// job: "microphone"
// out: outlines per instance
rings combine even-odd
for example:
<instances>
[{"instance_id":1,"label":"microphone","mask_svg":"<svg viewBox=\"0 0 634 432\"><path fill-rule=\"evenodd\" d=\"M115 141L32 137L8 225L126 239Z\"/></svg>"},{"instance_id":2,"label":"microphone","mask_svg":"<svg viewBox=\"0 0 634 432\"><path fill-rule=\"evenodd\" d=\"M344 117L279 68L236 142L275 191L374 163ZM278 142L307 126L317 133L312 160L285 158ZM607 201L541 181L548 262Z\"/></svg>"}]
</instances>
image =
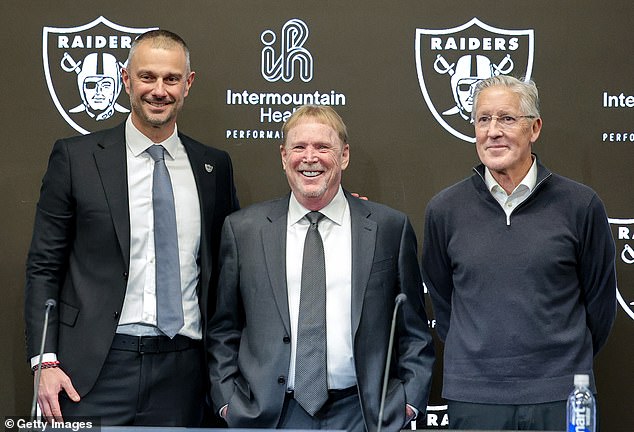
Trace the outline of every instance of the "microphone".
<instances>
[{"instance_id":1,"label":"microphone","mask_svg":"<svg viewBox=\"0 0 634 432\"><path fill-rule=\"evenodd\" d=\"M41 373L41 368L43 361L43 357L45 346L45 342L48 329L48 323L50 310L56 307L56 300L50 298L45 301L45 306L46 308L44 316L44 320L41 343L34 385L34 391L31 408L31 422L33 422L35 418L36 411L37 405L37 399L40 381Z\"/></svg>"},{"instance_id":2,"label":"microphone","mask_svg":"<svg viewBox=\"0 0 634 432\"><path fill-rule=\"evenodd\" d=\"M401 293L395 298L395 302L397 306L403 303L407 300L407 295L403 293ZM48 300L54 302L54 300L50 299Z\"/></svg>"},{"instance_id":3,"label":"microphone","mask_svg":"<svg viewBox=\"0 0 634 432\"><path fill-rule=\"evenodd\" d=\"M399 307L407 300L407 294L401 293L396 296L391 325L390 335L387 352L386 365L384 371L382 390L378 420L377 427L377 432L381 432L384 412L384 408L386 396L389 377L389 372L391 364L392 352L395 333L396 320Z\"/></svg>"}]
</instances>

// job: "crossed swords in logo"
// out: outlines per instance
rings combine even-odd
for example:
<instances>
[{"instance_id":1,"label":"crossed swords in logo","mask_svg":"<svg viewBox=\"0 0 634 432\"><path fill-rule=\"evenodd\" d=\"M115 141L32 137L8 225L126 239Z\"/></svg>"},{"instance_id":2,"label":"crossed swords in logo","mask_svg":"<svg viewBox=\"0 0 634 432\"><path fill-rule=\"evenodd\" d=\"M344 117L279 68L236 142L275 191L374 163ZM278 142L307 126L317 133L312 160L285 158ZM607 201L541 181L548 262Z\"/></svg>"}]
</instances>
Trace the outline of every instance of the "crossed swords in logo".
<instances>
[{"instance_id":1,"label":"crossed swords in logo","mask_svg":"<svg viewBox=\"0 0 634 432\"><path fill-rule=\"evenodd\" d=\"M450 77L455 73L455 63L449 64L445 58L440 54L438 54L434 63L434 68L438 73L443 75L449 73ZM491 66L495 69L496 75L507 74L512 70L514 66L514 62L511 58L510 54L507 54L498 65L491 63Z\"/></svg>"},{"instance_id":2,"label":"crossed swords in logo","mask_svg":"<svg viewBox=\"0 0 634 432\"><path fill-rule=\"evenodd\" d=\"M629 244L625 244L625 245L621 254L621 258L625 263L630 264L634 263L634 250Z\"/></svg>"}]
</instances>

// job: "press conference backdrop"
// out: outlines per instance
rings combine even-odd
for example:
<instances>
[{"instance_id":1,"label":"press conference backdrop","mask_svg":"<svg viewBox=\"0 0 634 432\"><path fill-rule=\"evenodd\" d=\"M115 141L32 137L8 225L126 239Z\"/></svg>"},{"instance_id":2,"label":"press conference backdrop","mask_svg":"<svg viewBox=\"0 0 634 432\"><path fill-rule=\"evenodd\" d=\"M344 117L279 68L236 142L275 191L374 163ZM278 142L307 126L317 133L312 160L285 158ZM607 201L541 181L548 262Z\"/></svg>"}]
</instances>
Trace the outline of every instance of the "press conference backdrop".
<instances>
[{"instance_id":1,"label":"press conference backdrop","mask_svg":"<svg viewBox=\"0 0 634 432\"><path fill-rule=\"evenodd\" d=\"M279 161L280 126L295 106L305 103L333 104L345 120L350 131L351 164L344 176L344 187L408 213L421 241L424 214L427 201L442 189L471 174L471 167L477 163L472 128L467 119L472 109L468 97L471 85L482 78L497 74L532 77L540 88L544 126L534 151L550 169L593 187L605 202L616 243L619 303L616 323L608 343L595 362L603 431L634 431L631 397L634 379L634 199L630 186L634 161L634 4L629 0L525 1L405 0L291 1L283 0L97 1L20 2L11 0L2 4L2 153L0 160L4 205L1 260L2 269L0 403L4 415L24 414L28 410L32 382L24 357L23 312L24 265L41 180L54 139L112 126L124 120L130 107L119 77L131 40L150 27L177 31L190 45L196 79L179 120L179 129L206 143L228 151L233 158L238 191L242 205L279 196L289 190ZM417 427L442 428L448 421L441 394L443 345L437 344L439 356L427 418L418 420Z\"/></svg>"}]
</instances>

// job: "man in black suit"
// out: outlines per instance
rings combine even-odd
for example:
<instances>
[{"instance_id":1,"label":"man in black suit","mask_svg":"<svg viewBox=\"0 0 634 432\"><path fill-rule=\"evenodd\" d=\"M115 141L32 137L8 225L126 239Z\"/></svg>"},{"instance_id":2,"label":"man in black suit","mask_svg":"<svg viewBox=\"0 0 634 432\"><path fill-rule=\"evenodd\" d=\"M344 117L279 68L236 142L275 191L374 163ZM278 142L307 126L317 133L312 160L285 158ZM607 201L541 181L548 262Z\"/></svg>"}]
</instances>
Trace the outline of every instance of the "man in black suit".
<instances>
[{"instance_id":1,"label":"man in black suit","mask_svg":"<svg viewBox=\"0 0 634 432\"><path fill-rule=\"evenodd\" d=\"M324 106L305 106L298 109L284 125L284 143L280 146L282 163L292 192L281 199L257 204L229 216L225 222L221 238L218 304L208 332L213 406L232 428L344 429L350 431L376 431L394 302L399 293L405 293L408 299L399 312L384 414L383 431L398 431L418 413L424 415L430 387L434 351L424 308L421 276L417 262L415 234L405 214L382 205L355 198L341 188L341 176L350 161L346 127L334 109Z\"/></svg>"},{"instance_id":2,"label":"man in black suit","mask_svg":"<svg viewBox=\"0 0 634 432\"><path fill-rule=\"evenodd\" d=\"M42 370L38 401L45 417L96 416L105 424L196 426L200 424L208 385L202 337L207 319L215 307L216 265L220 230L225 216L238 208L230 158L225 152L208 147L180 133L175 122L194 79L187 46L179 36L163 29L142 34L133 44L122 77L132 108L128 121L112 129L56 142L44 177L36 213L32 243L28 254L25 305L27 349L32 366L37 364L45 300L56 299L45 344L45 366ZM153 186L159 165L172 190L166 196ZM173 319L157 306L168 296L161 294L175 287L168 300L179 319ZM153 205L169 195L170 212ZM170 247L156 246L171 235L176 243ZM173 216L168 228L157 228L169 215ZM176 328L168 331L160 319ZM163 157L154 157L156 148Z\"/></svg>"}]
</instances>

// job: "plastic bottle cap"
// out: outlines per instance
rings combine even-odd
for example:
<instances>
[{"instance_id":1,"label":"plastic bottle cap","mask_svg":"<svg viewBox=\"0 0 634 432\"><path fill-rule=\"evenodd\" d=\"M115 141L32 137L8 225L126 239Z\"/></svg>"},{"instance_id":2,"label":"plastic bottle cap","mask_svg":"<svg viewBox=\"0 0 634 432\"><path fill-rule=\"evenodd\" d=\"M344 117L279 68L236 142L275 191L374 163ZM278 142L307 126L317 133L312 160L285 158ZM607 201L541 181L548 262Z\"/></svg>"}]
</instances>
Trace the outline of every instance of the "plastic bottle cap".
<instances>
[{"instance_id":1,"label":"plastic bottle cap","mask_svg":"<svg viewBox=\"0 0 634 432\"><path fill-rule=\"evenodd\" d=\"M589 384L589 375L587 374L575 374L574 377L574 385L577 386L588 386Z\"/></svg>"}]
</instances>

